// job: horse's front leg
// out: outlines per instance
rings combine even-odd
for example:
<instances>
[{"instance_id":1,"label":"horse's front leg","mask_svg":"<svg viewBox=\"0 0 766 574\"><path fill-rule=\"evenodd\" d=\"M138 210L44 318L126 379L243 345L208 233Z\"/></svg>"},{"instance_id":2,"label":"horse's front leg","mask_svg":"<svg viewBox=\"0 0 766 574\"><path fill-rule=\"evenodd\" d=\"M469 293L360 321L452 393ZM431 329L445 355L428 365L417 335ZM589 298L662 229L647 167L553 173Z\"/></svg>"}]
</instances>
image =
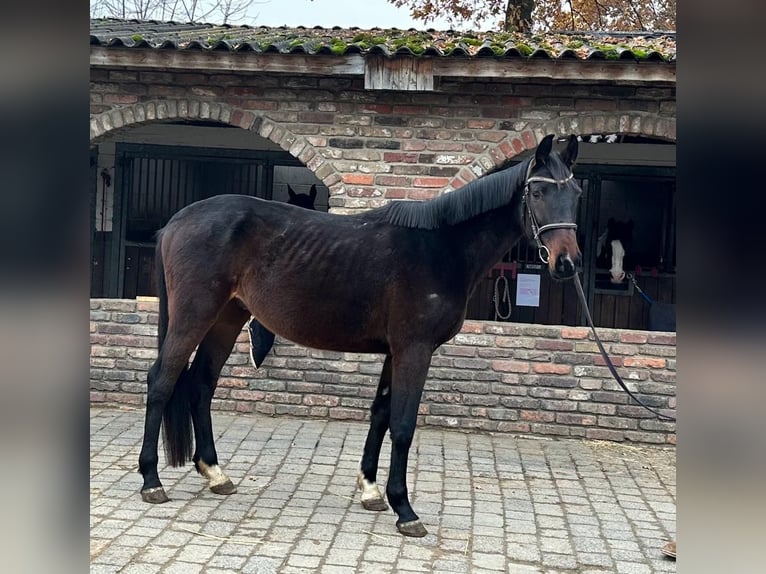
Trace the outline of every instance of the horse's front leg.
<instances>
[{"instance_id":1,"label":"horse's front leg","mask_svg":"<svg viewBox=\"0 0 766 574\"><path fill-rule=\"evenodd\" d=\"M361 501L364 508L373 511L381 511L389 509L377 484L377 473L380 453L385 435L389 427L391 399L391 356L387 356L384 363L376 395L371 408L371 417L370 426L365 444L358 477L358 485L361 491Z\"/></svg>"},{"instance_id":2,"label":"horse's front leg","mask_svg":"<svg viewBox=\"0 0 766 574\"><path fill-rule=\"evenodd\" d=\"M421 537L426 535L427 531L410 505L406 481L406 476L409 450L412 443L417 420L417 413L430 363L432 348L411 347L393 354L390 423L392 447L390 470L386 491L389 503L398 516L397 528L404 536Z\"/></svg>"}]
</instances>

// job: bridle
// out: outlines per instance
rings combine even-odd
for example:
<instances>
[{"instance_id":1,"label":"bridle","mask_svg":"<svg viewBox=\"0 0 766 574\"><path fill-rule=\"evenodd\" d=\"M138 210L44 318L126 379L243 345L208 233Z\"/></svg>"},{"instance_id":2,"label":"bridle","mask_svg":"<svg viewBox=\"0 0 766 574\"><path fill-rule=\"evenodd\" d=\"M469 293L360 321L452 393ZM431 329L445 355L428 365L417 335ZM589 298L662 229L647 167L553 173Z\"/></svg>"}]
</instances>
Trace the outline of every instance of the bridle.
<instances>
[{"instance_id":1,"label":"bridle","mask_svg":"<svg viewBox=\"0 0 766 574\"><path fill-rule=\"evenodd\" d=\"M560 187L574 178L573 172L565 179L558 180L541 176L530 176L535 164L534 157L530 162L527 171L522 199L522 204L530 223L533 234L533 238L537 245L538 251L538 255L543 263L548 264L550 257L550 252L540 239L540 235L544 232L553 229L577 229L577 224L572 222L562 222L552 223L540 226L535 215L530 206L528 201L529 189L529 184L533 182L539 182L555 184Z\"/></svg>"}]
</instances>

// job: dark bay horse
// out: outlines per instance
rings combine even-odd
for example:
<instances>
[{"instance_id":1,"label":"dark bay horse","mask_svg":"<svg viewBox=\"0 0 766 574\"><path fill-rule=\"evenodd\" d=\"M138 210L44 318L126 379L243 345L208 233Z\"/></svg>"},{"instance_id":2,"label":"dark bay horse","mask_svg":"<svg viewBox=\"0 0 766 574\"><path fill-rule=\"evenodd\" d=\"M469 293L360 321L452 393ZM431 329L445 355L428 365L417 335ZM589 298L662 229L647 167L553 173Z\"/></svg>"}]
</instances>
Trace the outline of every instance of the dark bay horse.
<instances>
[{"instance_id":1,"label":"dark bay horse","mask_svg":"<svg viewBox=\"0 0 766 574\"><path fill-rule=\"evenodd\" d=\"M248 325L248 331L250 342L250 358L256 368L259 368L269 351L273 345L275 337L273 333L263 326L257 319L253 318ZM288 199L287 204L294 205L307 209L314 210L317 193L316 185L312 185L308 194L296 193L288 183L287 187L288 193Z\"/></svg>"},{"instance_id":2,"label":"dark bay horse","mask_svg":"<svg viewBox=\"0 0 766 574\"><path fill-rule=\"evenodd\" d=\"M572 278L580 257L574 228L580 189L570 172L579 147L573 135L562 152L552 151L552 134L542 139L533 156L516 165L481 177L460 189L426 202L399 201L359 214L342 216L239 195L213 196L178 211L158 235L159 354L149 373L144 439L139 459L143 500L156 504L168 500L158 475L158 438L163 421L167 462L176 467L191 459L214 493L231 494L236 488L218 465L210 414L211 399L221 370L243 326L252 315L269 330L305 347L385 355L357 480L364 508L375 511L388 508L376 483L380 450L387 430L393 443L386 496L397 517L397 529L406 536L424 536L426 531L410 504L406 482L408 455L416 425L418 407L434 350L459 332L464 320L468 298L487 272L525 233L537 242L553 279ZM190 366L189 357L198 348Z\"/></svg>"}]
</instances>

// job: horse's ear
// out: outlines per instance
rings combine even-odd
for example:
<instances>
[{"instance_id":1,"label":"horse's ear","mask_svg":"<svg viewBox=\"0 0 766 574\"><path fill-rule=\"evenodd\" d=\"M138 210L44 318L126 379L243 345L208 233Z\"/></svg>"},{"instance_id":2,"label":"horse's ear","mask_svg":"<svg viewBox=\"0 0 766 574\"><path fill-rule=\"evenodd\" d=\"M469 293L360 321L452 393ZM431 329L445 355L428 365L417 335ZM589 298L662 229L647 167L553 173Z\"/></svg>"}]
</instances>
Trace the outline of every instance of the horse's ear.
<instances>
[{"instance_id":1,"label":"horse's ear","mask_svg":"<svg viewBox=\"0 0 766 574\"><path fill-rule=\"evenodd\" d=\"M294 199L296 196L296 194L289 184L287 186L288 192L290 199Z\"/></svg>"},{"instance_id":2,"label":"horse's ear","mask_svg":"<svg viewBox=\"0 0 766 574\"><path fill-rule=\"evenodd\" d=\"M312 200L315 200L317 193L316 184L312 184L309 195Z\"/></svg>"},{"instance_id":3,"label":"horse's ear","mask_svg":"<svg viewBox=\"0 0 766 574\"><path fill-rule=\"evenodd\" d=\"M554 138L553 134L548 134L550 135L545 136L538 146L535 153L535 163L539 165L543 165L546 163L552 149L553 138Z\"/></svg>"},{"instance_id":4,"label":"horse's ear","mask_svg":"<svg viewBox=\"0 0 766 574\"><path fill-rule=\"evenodd\" d=\"M562 152L561 156L566 165L571 168L571 167L575 162L577 158L579 146L577 136L573 134L571 134L568 140L566 149Z\"/></svg>"}]
</instances>

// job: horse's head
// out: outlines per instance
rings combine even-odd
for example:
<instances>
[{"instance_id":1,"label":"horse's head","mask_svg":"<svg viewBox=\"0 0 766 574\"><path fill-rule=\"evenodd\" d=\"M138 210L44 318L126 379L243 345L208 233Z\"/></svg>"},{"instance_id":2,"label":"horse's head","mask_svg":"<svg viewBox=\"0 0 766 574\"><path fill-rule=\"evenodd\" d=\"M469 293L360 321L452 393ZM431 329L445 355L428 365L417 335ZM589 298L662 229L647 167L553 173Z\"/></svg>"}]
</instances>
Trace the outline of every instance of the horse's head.
<instances>
[{"instance_id":1,"label":"horse's head","mask_svg":"<svg viewBox=\"0 0 766 574\"><path fill-rule=\"evenodd\" d=\"M287 185L289 198L286 203L307 209L314 210L315 208L314 204L317 194L316 184L312 184L309 194L300 194L295 192L289 185Z\"/></svg>"},{"instance_id":2,"label":"horse's head","mask_svg":"<svg viewBox=\"0 0 766 574\"><path fill-rule=\"evenodd\" d=\"M618 284L625 280L624 261L627 253L631 246L633 229L633 220L625 222L609 218L607 225L607 230L599 240L600 248L597 257L597 265L603 267L610 266L611 283Z\"/></svg>"},{"instance_id":3,"label":"horse's head","mask_svg":"<svg viewBox=\"0 0 766 574\"><path fill-rule=\"evenodd\" d=\"M576 159L578 151L577 136L570 136L566 149L560 153L552 150L553 135L548 135L542 140L528 166L523 197L525 225L525 231L538 246L541 259L548 264L549 271L554 279L565 279L573 276L580 261L581 253L577 243L576 230L576 221L578 202L582 190L574 178L571 169Z\"/></svg>"}]
</instances>

